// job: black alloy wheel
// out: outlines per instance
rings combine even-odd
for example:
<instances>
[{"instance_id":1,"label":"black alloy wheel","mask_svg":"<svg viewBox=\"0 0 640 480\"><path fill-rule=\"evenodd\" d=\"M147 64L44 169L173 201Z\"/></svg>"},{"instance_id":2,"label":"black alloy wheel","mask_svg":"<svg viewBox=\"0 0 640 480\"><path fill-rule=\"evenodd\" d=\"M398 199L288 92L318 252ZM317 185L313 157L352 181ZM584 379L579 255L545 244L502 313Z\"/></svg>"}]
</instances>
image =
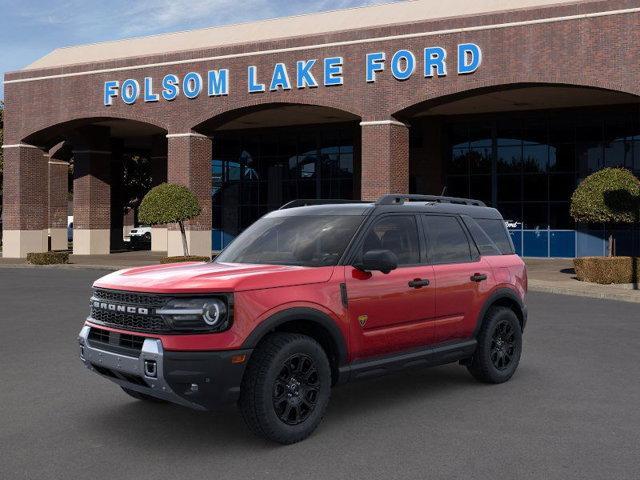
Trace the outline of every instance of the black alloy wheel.
<instances>
[{"instance_id":1,"label":"black alloy wheel","mask_svg":"<svg viewBox=\"0 0 640 480\"><path fill-rule=\"evenodd\" d=\"M302 440L311 435L321 422L329 402L332 380L331 366L327 354L316 340L306 335L286 332L276 332L266 336L253 351L242 379L239 403L240 411L249 429L257 435L266 439L283 444L291 444Z\"/></svg>"},{"instance_id":2,"label":"black alloy wheel","mask_svg":"<svg viewBox=\"0 0 640 480\"><path fill-rule=\"evenodd\" d=\"M512 324L506 320L501 320L495 327L491 341L490 354L493 365L499 370L504 370L507 368L514 357L516 347L515 344L515 332Z\"/></svg>"},{"instance_id":3,"label":"black alloy wheel","mask_svg":"<svg viewBox=\"0 0 640 480\"><path fill-rule=\"evenodd\" d=\"M296 425L305 421L316 407L320 385L318 373L315 363L310 356L302 354L294 354L285 361L275 382L273 393L273 404L276 414L280 420L288 425Z\"/></svg>"},{"instance_id":4,"label":"black alloy wheel","mask_svg":"<svg viewBox=\"0 0 640 480\"><path fill-rule=\"evenodd\" d=\"M502 306L490 307L484 318L477 336L477 347L475 353L466 363L467 368L474 378L484 383L502 383L508 381L513 375L518 367L522 351L522 334L521 325L518 317L512 309Z\"/></svg>"}]
</instances>

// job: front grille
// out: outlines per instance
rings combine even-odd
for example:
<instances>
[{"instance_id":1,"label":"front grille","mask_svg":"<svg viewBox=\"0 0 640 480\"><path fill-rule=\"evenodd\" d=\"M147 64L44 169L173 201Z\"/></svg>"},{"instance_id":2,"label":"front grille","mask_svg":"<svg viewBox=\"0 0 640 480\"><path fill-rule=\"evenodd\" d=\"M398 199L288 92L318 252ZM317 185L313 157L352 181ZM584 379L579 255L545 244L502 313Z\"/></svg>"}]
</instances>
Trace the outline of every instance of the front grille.
<instances>
[{"instance_id":1,"label":"front grille","mask_svg":"<svg viewBox=\"0 0 640 480\"><path fill-rule=\"evenodd\" d=\"M100 329L92 328L89 333L88 338L91 340L102 343L109 343L110 337L110 331Z\"/></svg>"},{"instance_id":2,"label":"front grille","mask_svg":"<svg viewBox=\"0 0 640 480\"><path fill-rule=\"evenodd\" d=\"M104 350L136 357L140 355L145 338L137 335L123 334L93 327L90 330L88 337L89 344L94 347Z\"/></svg>"},{"instance_id":3,"label":"front grille","mask_svg":"<svg viewBox=\"0 0 640 480\"><path fill-rule=\"evenodd\" d=\"M96 288L94 290L93 296L101 300L123 304L127 304L150 308L156 308L160 307L165 303L167 299L161 295L141 293L110 290Z\"/></svg>"},{"instance_id":4,"label":"front grille","mask_svg":"<svg viewBox=\"0 0 640 480\"><path fill-rule=\"evenodd\" d=\"M99 289L94 289L91 305L90 318L94 321L106 326L144 332L168 332L170 328L161 316L154 314L155 310L160 307L166 302L167 298L159 295ZM125 306L147 309L147 314L117 311L93 306L95 301Z\"/></svg>"},{"instance_id":5,"label":"front grille","mask_svg":"<svg viewBox=\"0 0 640 480\"><path fill-rule=\"evenodd\" d=\"M137 336L133 335L124 334L120 334L119 345L125 348L129 348L137 350L141 350L144 342L144 337Z\"/></svg>"}]
</instances>

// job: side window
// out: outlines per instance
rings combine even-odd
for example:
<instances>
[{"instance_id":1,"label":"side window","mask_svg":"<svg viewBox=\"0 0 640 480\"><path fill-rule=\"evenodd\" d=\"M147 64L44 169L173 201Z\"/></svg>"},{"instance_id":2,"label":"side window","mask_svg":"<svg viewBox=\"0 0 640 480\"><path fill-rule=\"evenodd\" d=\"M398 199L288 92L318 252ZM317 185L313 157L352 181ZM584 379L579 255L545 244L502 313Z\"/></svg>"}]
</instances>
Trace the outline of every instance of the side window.
<instances>
[{"instance_id":1,"label":"side window","mask_svg":"<svg viewBox=\"0 0 640 480\"><path fill-rule=\"evenodd\" d=\"M419 244L416 222L414 216L398 216L394 215L385 217L375 222L365 236L363 246L360 254L362 255L368 251L382 249L392 251L398 258L398 265L408 265L420 263Z\"/></svg>"},{"instance_id":2,"label":"side window","mask_svg":"<svg viewBox=\"0 0 640 480\"><path fill-rule=\"evenodd\" d=\"M423 218L425 229L427 233L429 258L430 262L434 264L455 263L472 262L472 257L471 250L467 236L462 226L456 217L450 216L425 215Z\"/></svg>"},{"instance_id":3,"label":"side window","mask_svg":"<svg viewBox=\"0 0 640 480\"><path fill-rule=\"evenodd\" d=\"M479 225L493 241L497 247L498 247L502 254L513 254L514 250L510 236L508 232L504 221L499 219L476 219L476 221Z\"/></svg>"},{"instance_id":4,"label":"side window","mask_svg":"<svg viewBox=\"0 0 640 480\"><path fill-rule=\"evenodd\" d=\"M473 218L466 216L462 216L463 220L466 225L482 256L495 256L502 255L502 252L492 239L487 234L479 224Z\"/></svg>"}]
</instances>

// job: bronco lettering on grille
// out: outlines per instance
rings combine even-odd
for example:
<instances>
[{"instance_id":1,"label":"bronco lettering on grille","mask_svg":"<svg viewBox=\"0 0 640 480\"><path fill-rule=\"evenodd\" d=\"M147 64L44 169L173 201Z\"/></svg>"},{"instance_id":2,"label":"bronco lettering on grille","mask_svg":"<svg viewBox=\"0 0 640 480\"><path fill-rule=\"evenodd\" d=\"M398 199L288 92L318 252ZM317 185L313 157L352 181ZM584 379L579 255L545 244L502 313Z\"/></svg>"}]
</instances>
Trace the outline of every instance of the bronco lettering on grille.
<instances>
[{"instance_id":1,"label":"bronco lettering on grille","mask_svg":"<svg viewBox=\"0 0 640 480\"><path fill-rule=\"evenodd\" d=\"M117 311L117 312L144 315L150 314L148 308L131 306L121 305L116 304L97 301L93 301L93 307L104 310Z\"/></svg>"}]
</instances>

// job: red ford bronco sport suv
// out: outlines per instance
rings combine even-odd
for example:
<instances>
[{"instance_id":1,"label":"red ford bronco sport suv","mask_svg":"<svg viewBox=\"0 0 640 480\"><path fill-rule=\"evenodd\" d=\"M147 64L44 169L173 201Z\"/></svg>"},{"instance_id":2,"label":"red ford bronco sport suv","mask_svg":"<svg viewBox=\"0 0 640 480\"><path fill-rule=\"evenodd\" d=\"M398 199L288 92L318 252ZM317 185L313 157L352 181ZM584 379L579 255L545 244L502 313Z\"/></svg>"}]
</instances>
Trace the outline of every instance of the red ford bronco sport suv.
<instances>
[{"instance_id":1,"label":"red ford bronco sport suv","mask_svg":"<svg viewBox=\"0 0 640 480\"><path fill-rule=\"evenodd\" d=\"M475 200L414 195L387 195L375 202L295 201L262 217L229 245L213 262L149 266L115 272L95 281L89 316L79 335L80 357L89 369L112 381L135 399L172 402L196 409L210 410L226 402L236 402L250 430L261 436L285 444L301 441L313 432L326 412L332 385L412 366L431 366L460 361L478 381L496 383L507 381L517 369L522 349L522 333L527 317L525 302L527 281L525 265L515 252L503 219L497 211Z\"/></svg>"}]
</instances>

